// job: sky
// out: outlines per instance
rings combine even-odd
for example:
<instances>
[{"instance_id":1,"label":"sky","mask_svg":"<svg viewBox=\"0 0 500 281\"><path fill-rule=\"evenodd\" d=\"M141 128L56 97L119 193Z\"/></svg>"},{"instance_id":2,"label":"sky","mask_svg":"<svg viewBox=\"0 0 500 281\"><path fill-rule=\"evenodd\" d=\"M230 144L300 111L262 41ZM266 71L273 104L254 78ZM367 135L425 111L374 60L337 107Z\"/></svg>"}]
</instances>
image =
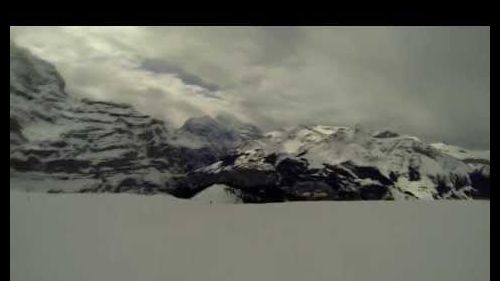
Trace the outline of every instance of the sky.
<instances>
[{"instance_id":1,"label":"sky","mask_svg":"<svg viewBox=\"0 0 500 281\"><path fill-rule=\"evenodd\" d=\"M244 121L251 122L265 130L270 130L302 124L359 125L375 129L387 129L414 135L429 141L441 141L474 149L490 149L490 27L10 27L10 39L55 65L66 81L68 94L102 100L131 103L141 111L180 127L187 118L205 115L232 114Z\"/></svg>"}]
</instances>

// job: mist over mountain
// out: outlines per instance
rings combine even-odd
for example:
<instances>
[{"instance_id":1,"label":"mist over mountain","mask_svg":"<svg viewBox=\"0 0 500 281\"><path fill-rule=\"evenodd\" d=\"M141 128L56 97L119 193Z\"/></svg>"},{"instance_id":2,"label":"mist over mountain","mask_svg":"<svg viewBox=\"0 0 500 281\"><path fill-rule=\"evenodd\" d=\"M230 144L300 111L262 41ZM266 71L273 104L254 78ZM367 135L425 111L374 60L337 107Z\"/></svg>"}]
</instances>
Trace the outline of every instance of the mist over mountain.
<instances>
[{"instance_id":1,"label":"mist over mountain","mask_svg":"<svg viewBox=\"0 0 500 281\"><path fill-rule=\"evenodd\" d=\"M11 134L11 174L23 178L42 178L63 179L76 190L91 187L95 190L114 191L125 191L130 190L150 192L163 189L164 182L173 174L183 173L191 169L211 163L227 152L248 136L248 126L242 123L220 122L226 120L222 118L205 125L216 125L208 128L212 135L205 135L206 131L200 129L204 124L198 122L199 118L188 120L183 128L176 129L162 121L140 113L130 105L84 99L79 99L66 93L63 80L52 65L11 44L10 128ZM71 180L78 180L80 184L73 184ZM188 143L196 143L195 147Z\"/></svg>"},{"instance_id":2,"label":"mist over mountain","mask_svg":"<svg viewBox=\"0 0 500 281\"><path fill-rule=\"evenodd\" d=\"M304 124L309 125L352 126L358 124L375 129L384 129L417 136L425 142L444 142L472 149L489 149L490 129L490 43L489 26L432 26L390 26L386 27L338 26L218 27L72 27L11 27L11 39L40 57L53 63L64 77L68 92L78 97L133 105L139 111L180 128L188 118L229 113L266 131Z\"/></svg>"},{"instance_id":3,"label":"mist over mountain","mask_svg":"<svg viewBox=\"0 0 500 281\"><path fill-rule=\"evenodd\" d=\"M65 82L54 66L11 43L10 52L10 154L11 182L18 186L33 184L35 189L55 191L100 192L169 193L179 197L189 198L212 186L225 185L226 189L245 202L277 202L293 200L358 200L455 199L489 198L489 151L474 151L443 143L429 144L416 137L386 130L375 131L359 126L351 127L320 125L298 125L264 133L261 129L230 114L205 115L188 119L182 126L177 128L167 121L159 120L144 114L127 104L78 98L65 91ZM164 108L167 112L176 108Z\"/></svg>"}]
</instances>

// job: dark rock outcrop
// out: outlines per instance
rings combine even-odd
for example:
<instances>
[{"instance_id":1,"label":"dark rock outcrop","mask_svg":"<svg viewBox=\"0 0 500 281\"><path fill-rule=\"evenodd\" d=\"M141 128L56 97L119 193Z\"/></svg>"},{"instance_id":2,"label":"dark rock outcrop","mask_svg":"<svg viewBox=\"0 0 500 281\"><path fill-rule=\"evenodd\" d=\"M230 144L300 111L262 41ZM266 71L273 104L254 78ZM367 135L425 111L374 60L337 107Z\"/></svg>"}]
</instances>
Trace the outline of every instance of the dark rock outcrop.
<instances>
[{"instance_id":1,"label":"dark rock outcrop","mask_svg":"<svg viewBox=\"0 0 500 281\"><path fill-rule=\"evenodd\" d=\"M392 199L388 188L392 185L392 181L381 174L375 168L359 166L349 162L334 166L328 165L321 169L309 169L307 161L285 157L274 164L272 169L252 169L240 167L235 167L233 162L221 161L215 164L209 169L201 168L171 182L168 190L173 190L175 194L184 198L189 198L204 189L214 184L222 184L233 187L241 191L240 195L243 202L255 203L276 202L302 200L374 200Z\"/></svg>"}]
</instances>

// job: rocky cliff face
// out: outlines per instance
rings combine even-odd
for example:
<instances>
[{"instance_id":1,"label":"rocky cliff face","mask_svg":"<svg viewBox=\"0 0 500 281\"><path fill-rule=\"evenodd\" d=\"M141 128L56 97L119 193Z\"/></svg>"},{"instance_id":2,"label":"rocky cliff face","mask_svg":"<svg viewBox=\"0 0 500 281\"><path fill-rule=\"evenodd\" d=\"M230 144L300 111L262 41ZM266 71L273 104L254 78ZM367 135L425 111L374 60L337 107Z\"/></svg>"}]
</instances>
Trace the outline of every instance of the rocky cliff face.
<instances>
[{"instance_id":1,"label":"rocky cliff face","mask_svg":"<svg viewBox=\"0 0 500 281\"><path fill-rule=\"evenodd\" d=\"M239 189L243 200L247 202L275 202L293 200L351 200L416 199L456 199L489 198L489 159L478 157L472 163L456 157L445 151L411 136L401 136L393 132L368 132L346 127L320 126L302 126L294 129L272 132L260 139L252 141L241 147L233 154L213 164L191 172L189 176L176 179L170 183L179 196L188 197L213 184L223 184Z\"/></svg>"},{"instance_id":2,"label":"rocky cliff face","mask_svg":"<svg viewBox=\"0 0 500 281\"><path fill-rule=\"evenodd\" d=\"M172 174L181 174L191 169L200 167L216 160L216 156L208 145L202 144L195 148L174 144L170 142L176 132L167 128L163 122L140 113L128 105L101 101L81 100L67 94L64 89L64 82L52 65L11 44L10 94L11 170L11 177L35 177L60 179L69 181L83 178L90 179L81 189L91 191L110 191L115 192L128 191L151 192L162 191L165 183Z\"/></svg>"}]
</instances>

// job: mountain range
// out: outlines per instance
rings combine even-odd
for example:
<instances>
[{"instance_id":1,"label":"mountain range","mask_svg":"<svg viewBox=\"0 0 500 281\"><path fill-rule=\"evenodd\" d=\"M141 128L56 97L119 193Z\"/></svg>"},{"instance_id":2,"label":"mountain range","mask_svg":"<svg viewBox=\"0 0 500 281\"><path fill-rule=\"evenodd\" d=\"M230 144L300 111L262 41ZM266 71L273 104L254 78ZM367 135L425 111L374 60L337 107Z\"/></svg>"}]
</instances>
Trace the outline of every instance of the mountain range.
<instances>
[{"instance_id":1,"label":"mountain range","mask_svg":"<svg viewBox=\"0 0 500 281\"><path fill-rule=\"evenodd\" d=\"M128 192L148 194L166 193L183 198L191 198L224 185L223 190L243 202L277 202L299 200L398 200L421 199L489 199L490 193L489 151L474 151L443 143L427 143L416 137L386 130L376 131L359 128L325 125L302 125L265 133L254 125L240 121L232 115L202 116L189 119L178 129L163 121L141 113L129 105L106 101L80 99L67 93L64 80L52 64L11 43L10 50L10 169L11 185L52 192Z\"/></svg>"}]
</instances>

